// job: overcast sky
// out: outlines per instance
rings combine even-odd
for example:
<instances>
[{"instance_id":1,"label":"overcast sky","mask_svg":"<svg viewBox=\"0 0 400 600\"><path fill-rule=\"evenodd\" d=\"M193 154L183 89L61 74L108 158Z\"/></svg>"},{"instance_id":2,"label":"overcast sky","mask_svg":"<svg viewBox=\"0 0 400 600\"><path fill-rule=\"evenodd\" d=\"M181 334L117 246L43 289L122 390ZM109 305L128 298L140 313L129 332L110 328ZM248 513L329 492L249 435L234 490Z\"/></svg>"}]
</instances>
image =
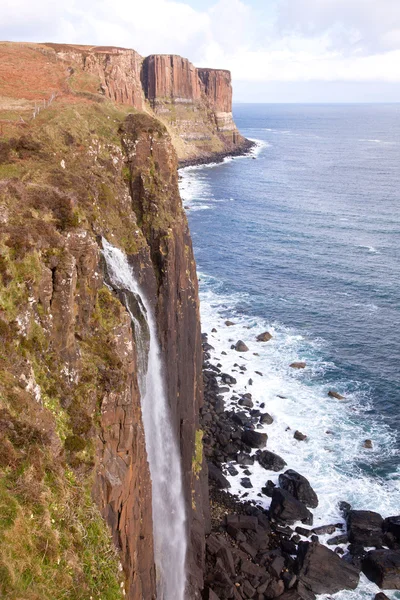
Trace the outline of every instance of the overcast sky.
<instances>
[{"instance_id":1,"label":"overcast sky","mask_svg":"<svg viewBox=\"0 0 400 600\"><path fill-rule=\"evenodd\" d=\"M180 1L154 0L0 0L0 39L18 41L42 41L121 46L133 48L143 55L154 53L177 53L189 58L195 65L230 69L234 79L234 100L254 102L400 101L400 0L184 0Z\"/></svg>"}]
</instances>

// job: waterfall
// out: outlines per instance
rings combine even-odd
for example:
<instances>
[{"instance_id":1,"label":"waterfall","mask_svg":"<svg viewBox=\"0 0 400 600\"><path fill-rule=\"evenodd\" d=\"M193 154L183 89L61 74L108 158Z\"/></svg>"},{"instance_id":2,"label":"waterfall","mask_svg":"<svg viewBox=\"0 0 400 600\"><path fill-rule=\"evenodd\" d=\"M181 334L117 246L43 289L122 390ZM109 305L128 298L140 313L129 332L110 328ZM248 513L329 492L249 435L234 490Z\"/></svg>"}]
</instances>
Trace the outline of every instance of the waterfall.
<instances>
[{"instance_id":1,"label":"waterfall","mask_svg":"<svg viewBox=\"0 0 400 600\"><path fill-rule=\"evenodd\" d=\"M152 484L153 535L157 578L157 600L184 600L186 546L185 508L180 457L176 435L172 424L163 375L162 363L156 324L152 309L139 285L124 253L110 244L103 238L103 251L111 284L120 295L131 317L134 327L138 356L139 382L144 430ZM136 310L135 315L132 307L134 303Z\"/></svg>"}]
</instances>

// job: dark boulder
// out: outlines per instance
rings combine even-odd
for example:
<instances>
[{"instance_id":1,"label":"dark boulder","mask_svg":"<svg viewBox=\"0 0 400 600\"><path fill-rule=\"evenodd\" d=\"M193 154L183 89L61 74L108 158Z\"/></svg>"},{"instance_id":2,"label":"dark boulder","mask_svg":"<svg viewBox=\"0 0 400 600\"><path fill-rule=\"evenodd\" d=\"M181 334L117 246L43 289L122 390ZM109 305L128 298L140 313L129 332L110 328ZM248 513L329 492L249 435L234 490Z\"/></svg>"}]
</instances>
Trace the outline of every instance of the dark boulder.
<instances>
[{"instance_id":1,"label":"dark boulder","mask_svg":"<svg viewBox=\"0 0 400 600\"><path fill-rule=\"evenodd\" d=\"M294 362L289 365L291 368L296 369L305 369L306 367L306 362L300 361L296 362Z\"/></svg>"},{"instance_id":2,"label":"dark boulder","mask_svg":"<svg viewBox=\"0 0 400 600\"><path fill-rule=\"evenodd\" d=\"M400 516L393 516L385 519L383 524L383 528L384 532L392 533L396 540L396 541L400 543Z\"/></svg>"},{"instance_id":3,"label":"dark boulder","mask_svg":"<svg viewBox=\"0 0 400 600\"><path fill-rule=\"evenodd\" d=\"M239 465L248 466L252 466L254 463L254 457L246 453L242 452L237 454L237 459L236 457L237 462Z\"/></svg>"},{"instance_id":4,"label":"dark boulder","mask_svg":"<svg viewBox=\"0 0 400 600\"><path fill-rule=\"evenodd\" d=\"M260 334L256 338L258 342L267 342L272 339L273 336L268 332L264 332Z\"/></svg>"},{"instance_id":5,"label":"dark boulder","mask_svg":"<svg viewBox=\"0 0 400 600\"><path fill-rule=\"evenodd\" d=\"M311 508L316 508L318 505L318 499L317 495L306 478L292 469L289 469L279 476L279 483L280 487L288 491L298 500Z\"/></svg>"},{"instance_id":6,"label":"dark boulder","mask_svg":"<svg viewBox=\"0 0 400 600\"><path fill-rule=\"evenodd\" d=\"M346 532L345 534L341 534L332 538L328 539L327 542L328 545L333 545L344 544L348 542L348 536Z\"/></svg>"},{"instance_id":7,"label":"dark boulder","mask_svg":"<svg viewBox=\"0 0 400 600\"><path fill-rule=\"evenodd\" d=\"M273 420L272 416L267 413L264 413L260 415L260 423L269 425L273 423L274 420Z\"/></svg>"},{"instance_id":8,"label":"dark boulder","mask_svg":"<svg viewBox=\"0 0 400 600\"><path fill-rule=\"evenodd\" d=\"M226 384L230 385L234 385L238 382L237 381L235 378L228 374L222 373L221 376L222 381Z\"/></svg>"},{"instance_id":9,"label":"dark boulder","mask_svg":"<svg viewBox=\"0 0 400 600\"><path fill-rule=\"evenodd\" d=\"M251 398L245 397L241 397L238 403L241 406L248 408L253 408L254 404Z\"/></svg>"},{"instance_id":10,"label":"dark boulder","mask_svg":"<svg viewBox=\"0 0 400 600\"><path fill-rule=\"evenodd\" d=\"M245 352L249 351L249 348L247 346L242 340L238 340L234 348L237 352Z\"/></svg>"},{"instance_id":11,"label":"dark boulder","mask_svg":"<svg viewBox=\"0 0 400 600\"><path fill-rule=\"evenodd\" d=\"M269 451L265 450L263 451L259 451L256 455L257 460L263 468L267 470L271 470L277 472L281 470L285 467L287 463L278 455Z\"/></svg>"},{"instance_id":12,"label":"dark boulder","mask_svg":"<svg viewBox=\"0 0 400 600\"><path fill-rule=\"evenodd\" d=\"M297 561L297 573L299 581L305 589L315 594L333 594L341 590L355 590L359 581L359 572L353 565L349 564L340 558L335 552L316 542L300 542L299 547Z\"/></svg>"},{"instance_id":13,"label":"dark boulder","mask_svg":"<svg viewBox=\"0 0 400 600\"><path fill-rule=\"evenodd\" d=\"M269 497L272 497L273 491L275 489L276 485L270 480L268 480L265 485L262 489L262 493Z\"/></svg>"},{"instance_id":14,"label":"dark boulder","mask_svg":"<svg viewBox=\"0 0 400 600\"><path fill-rule=\"evenodd\" d=\"M294 434L294 439L296 439L298 441L305 441L307 439L307 435L304 434L297 430L296 430Z\"/></svg>"},{"instance_id":15,"label":"dark boulder","mask_svg":"<svg viewBox=\"0 0 400 600\"><path fill-rule=\"evenodd\" d=\"M245 477L241 479L241 486L247 489L249 489L253 488L253 486L249 477Z\"/></svg>"},{"instance_id":16,"label":"dark boulder","mask_svg":"<svg viewBox=\"0 0 400 600\"><path fill-rule=\"evenodd\" d=\"M248 429L243 432L242 437L242 442L248 446L252 448L263 448L266 446L268 437L266 433L261 433Z\"/></svg>"},{"instance_id":17,"label":"dark boulder","mask_svg":"<svg viewBox=\"0 0 400 600\"><path fill-rule=\"evenodd\" d=\"M351 509L351 505L347 502L345 501L341 501L338 503L338 507L340 512L343 516L345 518L347 518L347 516L349 513Z\"/></svg>"},{"instance_id":18,"label":"dark boulder","mask_svg":"<svg viewBox=\"0 0 400 600\"><path fill-rule=\"evenodd\" d=\"M389 600L388 595L387 597L384 593L380 592L381 593L376 594L374 598L374 600Z\"/></svg>"},{"instance_id":19,"label":"dark boulder","mask_svg":"<svg viewBox=\"0 0 400 600\"><path fill-rule=\"evenodd\" d=\"M224 489L232 487L229 482L225 477L222 472L217 466L210 462L208 465L209 479L214 482L217 488Z\"/></svg>"},{"instance_id":20,"label":"dark boulder","mask_svg":"<svg viewBox=\"0 0 400 600\"><path fill-rule=\"evenodd\" d=\"M297 521L309 522L312 515L303 503L298 500L287 491L279 488L275 488L272 495L272 499L269 513L271 517L277 520L292 524Z\"/></svg>"},{"instance_id":21,"label":"dark boulder","mask_svg":"<svg viewBox=\"0 0 400 600\"><path fill-rule=\"evenodd\" d=\"M362 569L365 575L382 589L400 589L400 551L382 549L368 552L362 564Z\"/></svg>"},{"instance_id":22,"label":"dark boulder","mask_svg":"<svg viewBox=\"0 0 400 600\"><path fill-rule=\"evenodd\" d=\"M377 513L369 511L350 510L347 517L347 524L349 540L351 543L360 544L367 547L376 546L381 546L382 544L383 533L382 529L383 523L383 518Z\"/></svg>"}]
</instances>

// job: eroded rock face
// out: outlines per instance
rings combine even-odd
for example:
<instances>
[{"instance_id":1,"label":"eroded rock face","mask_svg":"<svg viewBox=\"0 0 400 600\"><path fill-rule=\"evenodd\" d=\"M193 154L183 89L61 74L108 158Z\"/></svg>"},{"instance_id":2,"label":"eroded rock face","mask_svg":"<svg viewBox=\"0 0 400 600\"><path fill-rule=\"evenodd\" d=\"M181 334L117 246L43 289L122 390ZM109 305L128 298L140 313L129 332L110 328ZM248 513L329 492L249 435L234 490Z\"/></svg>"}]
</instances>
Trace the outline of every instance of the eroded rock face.
<instances>
[{"instance_id":1,"label":"eroded rock face","mask_svg":"<svg viewBox=\"0 0 400 600\"><path fill-rule=\"evenodd\" d=\"M199 428L198 417L203 398L202 393L202 355L197 276L187 220L183 210L178 188L177 156L165 128L156 120L145 115L129 115L121 131L122 138L130 171L130 192L134 209L148 244L153 274L147 277L147 289L154 290L153 301L155 305L162 351L165 362L165 373L169 401L181 451L187 514L187 529L190 534L188 564L189 584L192 590L202 585L204 552L204 522L207 517L208 504L206 470L204 462L194 466L196 432Z\"/></svg>"}]
</instances>

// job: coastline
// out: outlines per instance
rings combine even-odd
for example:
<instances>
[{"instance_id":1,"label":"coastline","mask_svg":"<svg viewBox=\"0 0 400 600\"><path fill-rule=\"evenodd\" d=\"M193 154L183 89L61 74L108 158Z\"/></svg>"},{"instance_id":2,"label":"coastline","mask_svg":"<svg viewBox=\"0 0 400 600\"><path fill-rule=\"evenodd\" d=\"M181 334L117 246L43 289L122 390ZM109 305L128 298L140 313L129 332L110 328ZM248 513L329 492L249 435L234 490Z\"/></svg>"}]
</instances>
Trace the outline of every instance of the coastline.
<instances>
[{"instance_id":1,"label":"coastline","mask_svg":"<svg viewBox=\"0 0 400 600\"><path fill-rule=\"evenodd\" d=\"M279 415L270 431L267 420L261 425L259 420L264 410L274 414L274 408L267 403L260 407L262 396L258 394L257 383L245 389L244 378L253 377L261 361L257 358L237 351L230 343L238 341L238 335L255 335L242 331L252 328L244 324L240 332L233 327L226 327L235 339L228 339L226 335L214 346L223 328L223 319L216 318L214 305L213 315L202 321L203 331L207 331L203 338L205 355L203 368L206 398L202 414L205 454L210 466L210 492L212 531L207 543L207 582L213 582L210 587L219 598L240 598L245 597L268 598L280 597L284 600L309 600L317 595L326 599L325 594L337 593L338 600L349 598L373 599L380 589L367 580L362 570L372 548L384 548L384 552L399 550L399 540L388 531L389 522L373 511L377 509L386 517L395 514L389 507L382 510L383 498L379 508L375 498L371 498L372 506L366 507L356 503L354 513L368 513L368 519L377 514L379 524L376 545L358 543L351 532L348 519L350 505L346 503L346 489L341 489L341 499L344 503L340 510L335 500L334 511L315 512L316 522L302 523L300 519L288 520L271 518L268 504L274 490L280 487L279 475L294 467L292 459L274 445L274 434L266 445L272 453L279 451L281 459L288 462L281 469L264 470L264 489L252 480L255 469L260 468L256 455L266 449L247 446L243 439L244 431L268 433L279 425L282 436L293 437L296 426L287 434ZM302 554L321 552L326 553L319 568L328 568L332 560L339 569L349 564L353 580L343 587L333 581L323 590L304 589ZM259 547L254 534L238 526L241 514L256 519L255 533L269 538L267 547ZM252 594L251 585L258 592L267 581L257 587L256 572L261 579L268 578L267 595L247 596L244 589ZM222 571L218 556L232 557L237 573L225 562ZM312 435L307 441L294 439L300 454L313 436L312 432L304 431ZM239 464L237 459L240 452L252 458L247 464ZM299 468L297 474L308 476L307 485L314 486L313 477ZM237 314L228 315L228 304L224 304L225 308L222 314L237 321ZM284 565L279 573L273 565L277 558ZM379 600L398 597L390 594L378 596ZM234 478L238 479L245 474L239 486L233 484ZM359 576L362 583L356 590L354 584ZM241 337L251 350L255 350L245 337ZM323 494L317 489L320 502L324 504ZM264 573L248 565L263 567ZM200 162L211 167L215 161ZM230 381L229 377L238 378L237 382ZM337 562L337 557L344 557L342 562ZM242 372L242 381L236 373ZM329 435L324 440L335 439ZM235 595L239 588L243 593ZM339 483L333 480L332 487Z\"/></svg>"},{"instance_id":2,"label":"coastline","mask_svg":"<svg viewBox=\"0 0 400 600\"><path fill-rule=\"evenodd\" d=\"M178 166L178 170L189 167L223 163L222 162L227 158L231 158L245 156L256 146L256 142L245 138L243 144L232 150L215 153L208 155L179 161Z\"/></svg>"}]
</instances>

